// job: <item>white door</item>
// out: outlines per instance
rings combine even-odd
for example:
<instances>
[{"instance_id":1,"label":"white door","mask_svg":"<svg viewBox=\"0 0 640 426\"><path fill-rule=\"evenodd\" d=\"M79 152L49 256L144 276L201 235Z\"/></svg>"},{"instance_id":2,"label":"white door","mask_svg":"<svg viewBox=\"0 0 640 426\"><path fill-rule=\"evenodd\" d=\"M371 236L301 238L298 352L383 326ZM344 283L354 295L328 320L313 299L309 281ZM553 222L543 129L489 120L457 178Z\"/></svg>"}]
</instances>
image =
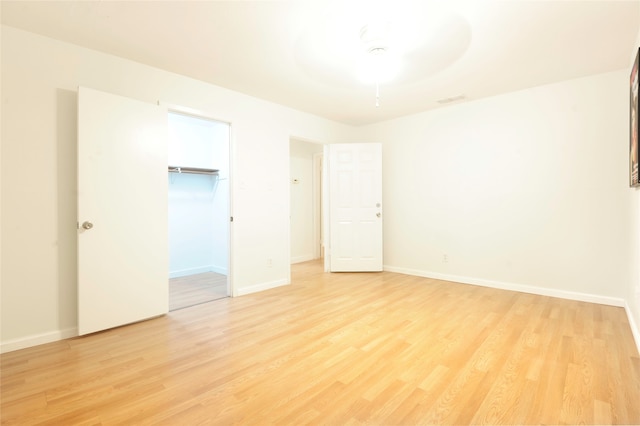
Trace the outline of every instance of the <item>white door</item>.
<instances>
[{"instance_id":1,"label":"white door","mask_svg":"<svg viewBox=\"0 0 640 426\"><path fill-rule=\"evenodd\" d=\"M329 175L330 195L329 204L330 226L330 272L363 271L381 271L383 267L382 262L382 153L381 144L369 143L365 144L329 144Z\"/></svg>"},{"instance_id":2,"label":"white door","mask_svg":"<svg viewBox=\"0 0 640 426\"><path fill-rule=\"evenodd\" d=\"M164 314L168 311L167 171L167 111L159 106L80 87L78 99L78 328L81 335L122 325Z\"/></svg>"}]
</instances>

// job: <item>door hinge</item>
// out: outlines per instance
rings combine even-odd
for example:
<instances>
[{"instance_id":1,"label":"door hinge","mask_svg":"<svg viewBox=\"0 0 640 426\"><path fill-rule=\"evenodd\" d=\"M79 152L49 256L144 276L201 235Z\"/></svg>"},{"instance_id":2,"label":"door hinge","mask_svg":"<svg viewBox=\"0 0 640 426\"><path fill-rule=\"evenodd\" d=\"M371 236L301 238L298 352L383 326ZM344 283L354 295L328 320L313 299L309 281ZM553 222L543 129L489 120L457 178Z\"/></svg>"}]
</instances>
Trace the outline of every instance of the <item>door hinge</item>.
<instances>
[{"instance_id":1,"label":"door hinge","mask_svg":"<svg viewBox=\"0 0 640 426\"><path fill-rule=\"evenodd\" d=\"M230 222L233 222L234 220L232 215L230 218Z\"/></svg>"}]
</instances>

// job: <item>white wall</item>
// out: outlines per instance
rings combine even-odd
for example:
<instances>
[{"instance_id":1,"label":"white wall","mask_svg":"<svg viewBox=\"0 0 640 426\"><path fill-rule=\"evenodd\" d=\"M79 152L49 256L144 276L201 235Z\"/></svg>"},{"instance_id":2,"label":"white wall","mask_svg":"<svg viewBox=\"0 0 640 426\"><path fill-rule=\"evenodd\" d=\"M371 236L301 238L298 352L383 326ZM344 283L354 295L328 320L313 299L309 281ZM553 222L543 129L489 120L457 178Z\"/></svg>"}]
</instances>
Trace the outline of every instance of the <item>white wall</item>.
<instances>
[{"instance_id":1,"label":"white wall","mask_svg":"<svg viewBox=\"0 0 640 426\"><path fill-rule=\"evenodd\" d=\"M631 279L628 286L626 295L627 301L627 309L637 345L640 349L640 188L634 188L629 190L629 206L627 219L630 223L629 233L631 237L629 248L628 262ZM640 28L639 30L634 48L630 54L628 76L640 46ZM629 121L627 118L627 129L629 125ZM628 78L626 82L628 85Z\"/></svg>"},{"instance_id":2,"label":"white wall","mask_svg":"<svg viewBox=\"0 0 640 426\"><path fill-rule=\"evenodd\" d=\"M168 162L170 166L194 167L218 169L220 173L216 176L205 175L169 173L168 219L169 239L169 277L177 277L211 271L227 274L229 238L229 179L229 124L173 113L169 115L168 125L169 129Z\"/></svg>"},{"instance_id":3,"label":"white wall","mask_svg":"<svg viewBox=\"0 0 640 426\"><path fill-rule=\"evenodd\" d=\"M170 112L168 116L168 161L170 165L190 167L213 168L224 170L228 169L228 151L227 147L229 143L229 124L178 113Z\"/></svg>"},{"instance_id":4,"label":"white wall","mask_svg":"<svg viewBox=\"0 0 640 426\"><path fill-rule=\"evenodd\" d=\"M291 263L303 262L316 258L316 237L314 233L314 226L320 226L314 220L314 208L319 209L314 203L314 189L313 164L314 154L323 152L323 145L296 140L292 140L290 144L290 205L291 227Z\"/></svg>"},{"instance_id":5,"label":"white wall","mask_svg":"<svg viewBox=\"0 0 640 426\"><path fill-rule=\"evenodd\" d=\"M7 27L2 27L1 274L0 331L3 351L75 335L77 293L76 256L76 142L77 86L82 85L150 102L162 101L196 109L232 124L233 192L232 274L238 295L286 283L289 269L289 138L334 142L359 141L384 143L384 200L385 264L388 269L417 274L617 303L626 298L632 318L640 324L640 302L636 289L640 282L640 191L628 189L628 69L470 102L362 128L352 128L171 73Z\"/></svg>"},{"instance_id":6,"label":"white wall","mask_svg":"<svg viewBox=\"0 0 640 426\"><path fill-rule=\"evenodd\" d=\"M625 70L530 89L457 105L366 127L362 139L383 144L385 269L459 281L622 305L631 279L629 267L631 232L629 216L628 154L628 78Z\"/></svg>"},{"instance_id":7,"label":"white wall","mask_svg":"<svg viewBox=\"0 0 640 426\"><path fill-rule=\"evenodd\" d=\"M350 140L353 130L349 127L175 74L12 28L2 26L2 151L1 158L2 206L1 337L3 351L75 335L77 322L76 223L76 145L77 87L81 85L153 103L161 101L198 110L214 118L231 123L234 179L232 183L233 201L232 260L230 272L238 295L287 283L289 270L289 141L292 136L312 140L343 142ZM272 259L272 267L267 266L267 258Z\"/></svg>"},{"instance_id":8,"label":"white wall","mask_svg":"<svg viewBox=\"0 0 640 426\"><path fill-rule=\"evenodd\" d=\"M169 277L173 278L205 272L214 271L214 240L213 236L216 226L226 227L226 223L216 223L212 220L214 213L214 199L218 197L216 176L170 173L168 179L168 227L169 249ZM226 273L226 263L223 264L225 272L215 271L221 273Z\"/></svg>"}]
</instances>

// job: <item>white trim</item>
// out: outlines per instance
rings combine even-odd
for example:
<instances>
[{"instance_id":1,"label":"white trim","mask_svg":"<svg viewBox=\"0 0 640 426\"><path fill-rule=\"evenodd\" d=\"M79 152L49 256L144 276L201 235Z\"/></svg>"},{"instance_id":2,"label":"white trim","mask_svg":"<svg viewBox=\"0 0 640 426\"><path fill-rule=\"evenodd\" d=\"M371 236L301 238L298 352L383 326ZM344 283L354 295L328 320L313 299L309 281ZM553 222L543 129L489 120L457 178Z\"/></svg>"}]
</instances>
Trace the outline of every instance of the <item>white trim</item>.
<instances>
[{"instance_id":1,"label":"white trim","mask_svg":"<svg viewBox=\"0 0 640 426\"><path fill-rule=\"evenodd\" d=\"M227 120L218 118L206 111L193 108L186 107L182 105L169 103L162 101L157 101L158 106L165 108L168 112L172 112L197 118L201 118L207 120L220 122L231 126L232 122Z\"/></svg>"},{"instance_id":2,"label":"white trim","mask_svg":"<svg viewBox=\"0 0 640 426\"><path fill-rule=\"evenodd\" d=\"M319 258L311 254L307 254L307 255L292 257L291 260L291 264L299 263L313 260Z\"/></svg>"},{"instance_id":3,"label":"white trim","mask_svg":"<svg viewBox=\"0 0 640 426\"><path fill-rule=\"evenodd\" d=\"M279 280L257 284L237 289L234 296L241 296L259 292L262 291L290 284L289 280L283 279Z\"/></svg>"},{"instance_id":4,"label":"white trim","mask_svg":"<svg viewBox=\"0 0 640 426\"><path fill-rule=\"evenodd\" d=\"M624 307L626 303L624 299L598 295L560 290L520 284L481 279L470 277L446 274L385 265L383 270L387 271L442 280L493 288L520 292L573 300L600 304L620 307Z\"/></svg>"},{"instance_id":5,"label":"white trim","mask_svg":"<svg viewBox=\"0 0 640 426\"><path fill-rule=\"evenodd\" d=\"M322 254L321 246L322 242L321 228L322 214L322 172L323 152L317 152L312 155L312 215L313 237L314 253L313 251L314 258L320 258Z\"/></svg>"},{"instance_id":6,"label":"white trim","mask_svg":"<svg viewBox=\"0 0 640 426\"><path fill-rule=\"evenodd\" d=\"M16 339L9 340L0 343L0 353L4 353L27 348L35 346L58 341L78 336L78 332L77 327L33 335Z\"/></svg>"},{"instance_id":7,"label":"white trim","mask_svg":"<svg viewBox=\"0 0 640 426\"><path fill-rule=\"evenodd\" d=\"M322 175L322 194L321 196L323 201L321 214L323 223L322 226L322 241L324 249L323 255L324 257L324 272L330 272L331 266L330 262L331 254L330 223L330 202L329 179L330 168L329 159L330 153L328 143L323 148Z\"/></svg>"},{"instance_id":8,"label":"white trim","mask_svg":"<svg viewBox=\"0 0 640 426\"><path fill-rule=\"evenodd\" d=\"M640 331L639 324L636 323L632 312L628 302L625 301L624 307L628 318L629 323L636 345L639 355L640 353Z\"/></svg>"},{"instance_id":9,"label":"white trim","mask_svg":"<svg viewBox=\"0 0 640 426\"><path fill-rule=\"evenodd\" d=\"M218 273L223 275L227 275L228 269L227 271L227 267L223 266L216 265L212 265L211 268L211 272L213 272Z\"/></svg>"}]
</instances>

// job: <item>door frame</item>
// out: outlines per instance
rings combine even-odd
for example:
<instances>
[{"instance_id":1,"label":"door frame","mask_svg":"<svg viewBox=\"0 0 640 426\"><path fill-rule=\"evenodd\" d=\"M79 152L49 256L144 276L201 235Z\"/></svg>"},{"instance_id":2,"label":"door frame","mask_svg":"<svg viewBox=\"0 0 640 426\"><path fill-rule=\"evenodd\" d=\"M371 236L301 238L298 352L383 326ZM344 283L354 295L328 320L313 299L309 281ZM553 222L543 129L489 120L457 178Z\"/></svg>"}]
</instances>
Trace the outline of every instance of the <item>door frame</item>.
<instances>
[{"instance_id":1,"label":"door frame","mask_svg":"<svg viewBox=\"0 0 640 426\"><path fill-rule=\"evenodd\" d=\"M228 252L227 277L227 293L228 297L234 297L238 296L233 277L233 225L233 173L235 166L235 135L233 122L229 120L219 118L209 112L188 107L182 105L166 103L158 100L158 105L164 106L168 113L176 113L210 121L214 121L227 124L229 127L229 157L228 161L229 173L228 179L229 188L228 192L229 196L228 204L229 222L229 227L227 247Z\"/></svg>"},{"instance_id":2,"label":"door frame","mask_svg":"<svg viewBox=\"0 0 640 426\"><path fill-rule=\"evenodd\" d=\"M312 171L313 219L314 255L316 259L323 257L323 247L324 243L323 234L324 225L323 223L324 212L322 211L324 203L323 190L324 184L323 180L324 172L323 174L324 152L313 153L313 158Z\"/></svg>"},{"instance_id":3,"label":"door frame","mask_svg":"<svg viewBox=\"0 0 640 426\"><path fill-rule=\"evenodd\" d=\"M323 266L324 272L331 272L331 257L332 253L331 236L331 197L330 180L331 166L330 151L333 144L320 142L305 138L291 135L289 138L289 143L293 140L315 144L323 147L323 151L313 155L312 167L313 179L321 179L321 182L314 182L313 187L314 219L314 240L319 242L317 249L318 251L314 250L314 255L319 253L323 255ZM289 265L291 265L291 224L288 228L288 236L287 240L288 248ZM291 185L289 185L289 210L291 209ZM289 267L288 274L288 282L291 283L291 267ZM382 259L382 263L381 270L384 270L384 260ZM321 231L316 230L321 222ZM291 176L289 173L289 182L291 182ZM322 210L319 213L317 206ZM318 247L322 243L322 248ZM321 161L317 160L321 157ZM320 203L319 207L316 203ZM378 145L382 144L374 143Z\"/></svg>"},{"instance_id":4,"label":"door frame","mask_svg":"<svg viewBox=\"0 0 640 426\"><path fill-rule=\"evenodd\" d=\"M322 226L322 237L324 250L323 267L324 272L328 273L331 272L330 262L331 260L331 237L330 214L330 159L330 151L329 144L325 144L323 148L322 177Z\"/></svg>"},{"instance_id":5,"label":"door frame","mask_svg":"<svg viewBox=\"0 0 640 426\"><path fill-rule=\"evenodd\" d=\"M324 259L326 259L326 219L328 212L325 201L328 194L326 186L328 182L326 179L327 166L325 161L328 144L307 138L289 135L289 148L292 140L316 145L322 147L322 151L312 154L312 202L313 214L312 223L313 229L314 249L313 254L316 259L324 255ZM289 220L289 225L287 229L288 273L287 282L291 284L291 267L292 263L291 244L291 220ZM291 212L291 185L289 185L288 211ZM291 171L289 166L289 177L288 182L292 181ZM291 159L290 150L289 151L289 159Z\"/></svg>"}]
</instances>

